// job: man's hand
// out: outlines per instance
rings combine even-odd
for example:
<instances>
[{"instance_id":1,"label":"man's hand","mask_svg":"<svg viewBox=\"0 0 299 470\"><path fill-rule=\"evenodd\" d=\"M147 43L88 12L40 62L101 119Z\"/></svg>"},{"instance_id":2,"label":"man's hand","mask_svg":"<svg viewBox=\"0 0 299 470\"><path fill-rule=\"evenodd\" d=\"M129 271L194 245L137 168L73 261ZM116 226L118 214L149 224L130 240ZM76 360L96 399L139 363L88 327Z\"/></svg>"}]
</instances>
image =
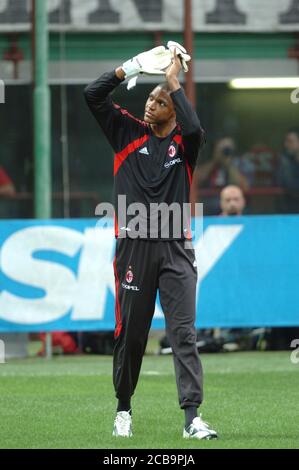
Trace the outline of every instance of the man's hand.
<instances>
[{"instance_id":1,"label":"man's hand","mask_svg":"<svg viewBox=\"0 0 299 470\"><path fill-rule=\"evenodd\" d=\"M181 61L184 72L188 72L188 67L187 62L191 60L191 56L189 54L188 55L186 50L181 44L174 41L168 41L167 46L170 51L174 54L175 49Z\"/></svg>"},{"instance_id":2,"label":"man's hand","mask_svg":"<svg viewBox=\"0 0 299 470\"><path fill-rule=\"evenodd\" d=\"M127 87L129 89L133 88L135 85L139 74L141 73L153 75L164 75L165 73L164 69L168 67L172 59L172 55L171 51L163 46L158 46L148 51L141 53L129 60L123 63L122 68L124 74L124 78L128 78L129 80ZM121 75L118 70L118 76Z\"/></svg>"},{"instance_id":3,"label":"man's hand","mask_svg":"<svg viewBox=\"0 0 299 470\"><path fill-rule=\"evenodd\" d=\"M166 73L166 79L171 90L171 91L175 91L180 88L180 84L178 78L179 74L182 69L182 65L176 49L174 49L173 54L173 59L171 65L167 68Z\"/></svg>"},{"instance_id":4,"label":"man's hand","mask_svg":"<svg viewBox=\"0 0 299 470\"><path fill-rule=\"evenodd\" d=\"M153 75L165 75L165 69L170 72L168 75L171 82L175 83L177 90L179 87L177 77L183 65L184 72L188 71L187 63L191 58L184 47L178 43L173 41L168 41L166 49L164 46L158 46L148 51L141 53L129 60L123 63L122 66L116 69L116 74L120 80L129 79L127 88L129 89L134 87L139 74L143 73ZM176 83L172 78L176 77Z\"/></svg>"},{"instance_id":5,"label":"man's hand","mask_svg":"<svg viewBox=\"0 0 299 470\"><path fill-rule=\"evenodd\" d=\"M122 64L122 68L125 73L125 78L131 78L141 73L157 75L164 75L164 69L168 67L171 62L172 54L171 56L171 51L163 46L158 46L148 51L141 53L129 60Z\"/></svg>"}]
</instances>

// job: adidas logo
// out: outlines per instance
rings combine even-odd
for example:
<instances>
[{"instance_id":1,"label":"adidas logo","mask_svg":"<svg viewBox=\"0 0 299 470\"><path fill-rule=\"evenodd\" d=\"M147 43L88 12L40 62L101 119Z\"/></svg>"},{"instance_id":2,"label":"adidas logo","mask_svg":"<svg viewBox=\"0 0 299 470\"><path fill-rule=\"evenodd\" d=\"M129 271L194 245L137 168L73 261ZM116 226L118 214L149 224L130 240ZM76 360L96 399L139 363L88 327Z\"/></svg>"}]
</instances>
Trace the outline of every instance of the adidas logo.
<instances>
[{"instance_id":1,"label":"adidas logo","mask_svg":"<svg viewBox=\"0 0 299 470\"><path fill-rule=\"evenodd\" d=\"M146 155L150 155L149 154L147 147L143 147L140 151L139 149L139 153Z\"/></svg>"}]
</instances>

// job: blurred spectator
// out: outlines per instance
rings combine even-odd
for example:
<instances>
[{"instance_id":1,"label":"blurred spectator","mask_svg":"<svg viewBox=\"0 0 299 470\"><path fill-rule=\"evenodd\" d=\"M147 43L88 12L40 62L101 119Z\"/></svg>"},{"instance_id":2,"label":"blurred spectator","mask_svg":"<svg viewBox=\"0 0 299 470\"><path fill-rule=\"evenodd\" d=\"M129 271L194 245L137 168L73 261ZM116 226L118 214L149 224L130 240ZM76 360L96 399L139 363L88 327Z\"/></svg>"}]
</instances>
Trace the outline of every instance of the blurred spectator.
<instances>
[{"instance_id":1,"label":"blurred spectator","mask_svg":"<svg viewBox=\"0 0 299 470\"><path fill-rule=\"evenodd\" d=\"M283 203L283 212L295 213L299 213L299 128L293 128L286 133L284 143L284 151L280 158L277 174L277 181L279 186L283 187L286 191Z\"/></svg>"},{"instance_id":2,"label":"blurred spectator","mask_svg":"<svg viewBox=\"0 0 299 470\"><path fill-rule=\"evenodd\" d=\"M229 185L222 189L220 196L220 200L221 214L219 215L226 216L232 216L236 215L238 216L242 215L243 211L245 207L245 199L242 190L238 186L234 185Z\"/></svg>"},{"instance_id":3,"label":"blurred spectator","mask_svg":"<svg viewBox=\"0 0 299 470\"><path fill-rule=\"evenodd\" d=\"M236 154L236 145L234 141L231 137L224 137L217 141L214 148L211 160L198 166L198 182L201 187L223 187L229 184L234 184L239 186L245 192L249 187L248 179L242 171L242 168L240 168L239 159Z\"/></svg>"},{"instance_id":4,"label":"blurred spectator","mask_svg":"<svg viewBox=\"0 0 299 470\"><path fill-rule=\"evenodd\" d=\"M238 185L243 191L247 191L249 187L249 180L250 168L245 167L244 163L237 155L235 141L230 137L225 137L216 141L211 159L197 166L194 172L190 198L192 202L203 202L205 215L219 215L219 198L218 194L210 195L206 197L201 195L201 189L205 188L220 189L228 185Z\"/></svg>"},{"instance_id":5,"label":"blurred spectator","mask_svg":"<svg viewBox=\"0 0 299 470\"><path fill-rule=\"evenodd\" d=\"M241 165L245 170L251 187L270 187L276 185L276 181L277 161L278 160L277 153L273 149L266 145L261 143L257 143L252 146L250 150L243 154L240 159Z\"/></svg>"},{"instance_id":6,"label":"blurred spectator","mask_svg":"<svg viewBox=\"0 0 299 470\"><path fill-rule=\"evenodd\" d=\"M16 191L14 185L12 181L2 166L0 166L0 196L5 197L11 197L15 195Z\"/></svg>"}]
</instances>

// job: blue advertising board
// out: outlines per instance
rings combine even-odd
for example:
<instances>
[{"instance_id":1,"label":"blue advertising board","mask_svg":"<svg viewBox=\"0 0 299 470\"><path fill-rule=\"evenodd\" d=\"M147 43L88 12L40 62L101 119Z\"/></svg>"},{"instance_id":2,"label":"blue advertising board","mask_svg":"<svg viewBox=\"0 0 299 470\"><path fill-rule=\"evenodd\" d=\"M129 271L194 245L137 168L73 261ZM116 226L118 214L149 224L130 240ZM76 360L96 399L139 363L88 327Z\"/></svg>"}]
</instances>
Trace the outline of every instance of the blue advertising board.
<instances>
[{"instance_id":1,"label":"blue advertising board","mask_svg":"<svg viewBox=\"0 0 299 470\"><path fill-rule=\"evenodd\" d=\"M112 262L114 257L115 241L112 226L98 228L96 219L54 220L6 220L0 222L0 332L106 330L113 330L115 326L114 307L114 278ZM299 325L299 216L248 216L228 218L218 217L204 217L203 232L195 238L194 245L198 268L197 308L196 327L201 328L216 327L287 326ZM157 295L156 309L151 328L164 328L163 312Z\"/></svg>"}]
</instances>

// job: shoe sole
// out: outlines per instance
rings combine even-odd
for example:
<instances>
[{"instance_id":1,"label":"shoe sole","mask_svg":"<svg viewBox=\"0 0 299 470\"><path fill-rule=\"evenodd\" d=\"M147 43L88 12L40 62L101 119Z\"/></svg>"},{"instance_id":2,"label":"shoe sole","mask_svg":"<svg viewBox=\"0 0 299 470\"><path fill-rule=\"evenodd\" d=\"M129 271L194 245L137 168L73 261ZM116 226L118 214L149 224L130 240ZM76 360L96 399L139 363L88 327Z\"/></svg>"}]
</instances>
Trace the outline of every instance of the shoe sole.
<instances>
[{"instance_id":1,"label":"shoe sole","mask_svg":"<svg viewBox=\"0 0 299 470\"><path fill-rule=\"evenodd\" d=\"M118 434L114 431L113 430L112 436L117 437L129 438L133 436L132 432L131 431L129 435L122 435Z\"/></svg>"},{"instance_id":2,"label":"shoe sole","mask_svg":"<svg viewBox=\"0 0 299 470\"><path fill-rule=\"evenodd\" d=\"M219 437L216 435L210 435L204 438L203 439L207 440L216 439Z\"/></svg>"},{"instance_id":3,"label":"shoe sole","mask_svg":"<svg viewBox=\"0 0 299 470\"><path fill-rule=\"evenodd\" d=\"M218 435L216 434L208 434L205 436L199 438L199 437L187 435L188 434L183 434L183 438L188 439L206 440L217 439L218 437Z\"/></svg>"}]
</instances>

